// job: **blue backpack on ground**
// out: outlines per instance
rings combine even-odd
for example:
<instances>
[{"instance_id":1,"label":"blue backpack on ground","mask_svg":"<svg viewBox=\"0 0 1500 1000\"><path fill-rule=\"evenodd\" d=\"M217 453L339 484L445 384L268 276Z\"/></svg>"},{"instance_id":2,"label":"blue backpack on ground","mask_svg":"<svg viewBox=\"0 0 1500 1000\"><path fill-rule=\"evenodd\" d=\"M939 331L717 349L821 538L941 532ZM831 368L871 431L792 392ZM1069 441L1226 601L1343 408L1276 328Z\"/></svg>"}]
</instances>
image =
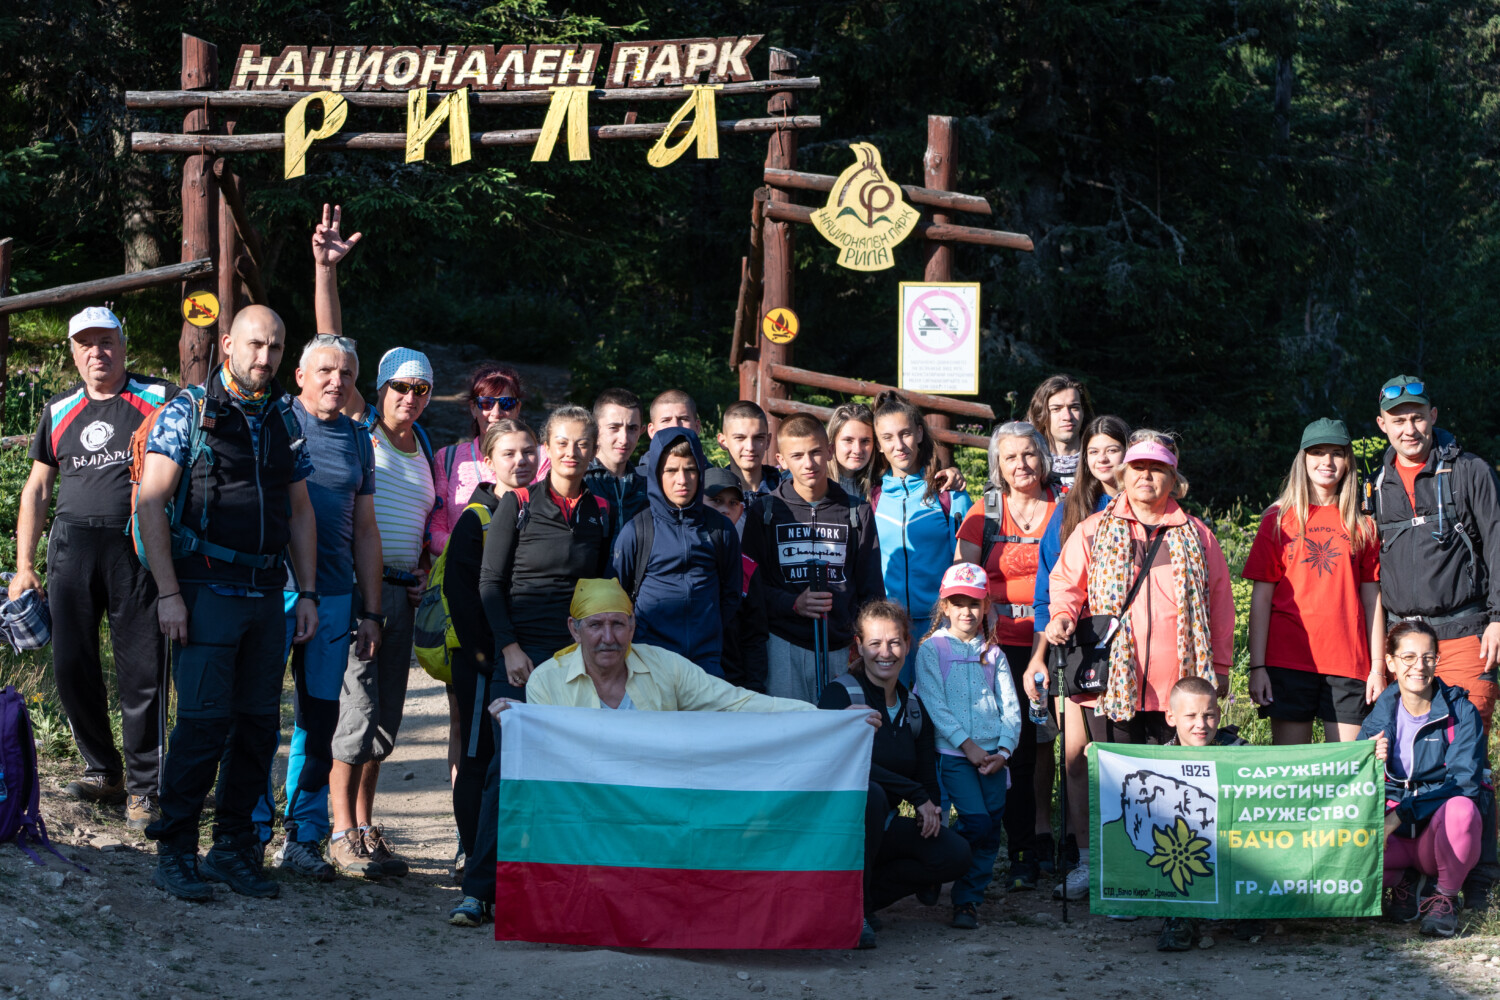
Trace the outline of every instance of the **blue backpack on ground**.
<instances>
[{"instance_id":1,"label":"blue backpack on ground","mask_svg":"<svg viewBox=\"0 0 1500 1000\"><path fill-rule=\"evenodd\" d=\"M39 811L39 780L32 726L23 698L13 686L6 686L0 693L0 842L13 841L37 864L44 863L26 842L31 839L64 860L68 860L52 846Z\"/></svg>"}]
</instances>

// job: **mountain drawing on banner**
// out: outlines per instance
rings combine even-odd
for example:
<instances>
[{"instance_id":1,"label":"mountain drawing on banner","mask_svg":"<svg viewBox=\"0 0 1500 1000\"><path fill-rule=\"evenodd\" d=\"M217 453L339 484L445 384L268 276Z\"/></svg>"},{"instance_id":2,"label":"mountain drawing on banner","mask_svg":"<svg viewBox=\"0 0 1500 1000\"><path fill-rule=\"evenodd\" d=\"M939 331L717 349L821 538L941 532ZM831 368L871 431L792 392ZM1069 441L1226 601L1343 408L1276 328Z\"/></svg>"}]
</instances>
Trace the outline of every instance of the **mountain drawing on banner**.
<instances>
[{"instance_id":1,"label":"mountain drawing on banner","mask_svg":"<svg viewBox=\"0 0 1500 1000\"><path fill-rule=\"evenodd\" d=\"M1157 828L1174 827L1180 818L1194 831L1212 837L1217 817L1217 805L1215 798L1193 785L1155 772L1142 770L1126 776L1122 786L1121 800L1125 830L1135 848L1148 855L1156 853L1157 847L1152 831Z\"/></svg>"},{"instance_id":2,"label":"mountain drawing on banner","mask_svg":"<svg viewBox=\"0 0 1500 1000\"><path fill-rule=\"evenodd\" d=\"M1101 751L1100 795L1102 892L1108 898L1141 899L1173 899L1209 903L1217 900L1217 868L1218 786L1214 762L1186 760L1161 763L1162 770L1171 769L1181 777L1141 768L1141 761Z\"/></svg>"}]
</instances>

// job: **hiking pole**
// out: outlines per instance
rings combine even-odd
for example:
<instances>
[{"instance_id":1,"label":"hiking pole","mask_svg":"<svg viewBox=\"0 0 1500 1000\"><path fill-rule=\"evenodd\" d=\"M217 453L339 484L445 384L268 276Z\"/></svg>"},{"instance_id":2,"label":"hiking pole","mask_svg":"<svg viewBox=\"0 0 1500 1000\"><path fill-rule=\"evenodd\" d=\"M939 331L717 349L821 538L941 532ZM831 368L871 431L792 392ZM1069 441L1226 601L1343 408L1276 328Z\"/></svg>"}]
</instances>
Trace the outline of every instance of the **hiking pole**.
<instances>
[{"instance_id":1,"label":"hiking pole","mask_svg":"<svg viewBox=\"0 0 1500 1000\"><path fill-rule=\"evenodd\" d=\"M1060 788L1059 798L1061 806L1060 860L1065 861L1067 856L1066 847L1069 825L1067 735L1066 722L1067 694L1064 683L1065 657L1061 646L1052 648L1053 655L1054 675L1049 681L1055 681L1055 689L1061 698L1061 706L1058 713L1059 740L1061 744L1061 765L1058 769ZM1067 873L1063 871L1062 920L1064 924L1069 923ZM1064 869L1064 865L1059 863L1058 870Z\"/></svg>"},{"instance_id":2,"label":"hiking pole","mask_svg":"<svg viewBox=\"0 0 1500 1000\"><path fill-rule=\"evenodd\" d=\"M828 623L826 614L822 614L813 620L814 640L815 670L818 698L830 680L829 673L829 646ZM828 593L828 563L824 560L812 560L809 565L811 578L809 588L812 593Z\"/></svg>"}]
</instances>

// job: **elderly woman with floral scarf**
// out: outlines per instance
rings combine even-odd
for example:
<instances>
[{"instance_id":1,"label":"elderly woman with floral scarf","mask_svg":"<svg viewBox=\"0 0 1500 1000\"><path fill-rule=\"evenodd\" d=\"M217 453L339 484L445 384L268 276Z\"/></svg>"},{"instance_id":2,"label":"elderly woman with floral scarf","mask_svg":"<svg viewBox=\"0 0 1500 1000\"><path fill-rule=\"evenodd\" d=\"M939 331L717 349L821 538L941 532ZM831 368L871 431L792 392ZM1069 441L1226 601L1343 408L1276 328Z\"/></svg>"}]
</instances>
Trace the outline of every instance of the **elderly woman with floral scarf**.
<instances>
[{"instance_id":1,"label":"elderly woman with floral scarf","mask_svg":"<svg viewBox=\"0 0 1500 1000\"><path fill-rule=\"evenodd\" d=\"M1050 620L1045 633L1049 644L1063 645L1084 616L1117 614L1138 571L1149 574L1111 640L1108 683L1086 715L1092 741L1165 744L1174 733L1164 716L1172 686L1182 677L1196 676L1215 683L1221 697L1228 692L1227 674L1232 663L1235 616L1230 577L1222 550L1207 524L1184 511L1177 501L1186 494L1188 483L1179 471L1177 449L1170 436L1146 428L1132 433L1122 465L1116 473L1119 494L1108 507L1084 520L1066 542L1051 576ZM1083 899L1089 890L1087 850L1080 850L1080 862L1054 894ZM1160 532L1165 532L1147 567L1141 565Z\"/></svg>"}]
</instances>

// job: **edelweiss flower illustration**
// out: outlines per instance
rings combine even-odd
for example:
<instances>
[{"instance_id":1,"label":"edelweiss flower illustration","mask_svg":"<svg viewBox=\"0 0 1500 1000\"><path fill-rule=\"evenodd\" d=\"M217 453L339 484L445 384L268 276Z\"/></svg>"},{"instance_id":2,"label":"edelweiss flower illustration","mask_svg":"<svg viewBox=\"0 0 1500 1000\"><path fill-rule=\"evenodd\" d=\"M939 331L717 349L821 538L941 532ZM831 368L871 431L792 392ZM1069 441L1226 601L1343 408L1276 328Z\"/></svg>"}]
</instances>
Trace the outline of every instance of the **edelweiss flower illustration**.
<instances>
[{"instance_id":1,"label":"edelweiss flower illustration","mask_svg":"<svg viewBox=\"0 0 1500 1000\"><path fill-rule=\"evenodd\" d=\"M1210 876L1214 873L1207 862L1209 841L1197 835L1179 816L1173 828L1155 827L1152 831L1157 850L1147 862L1150 866L1159 868L1171 881L1178 892L1186 896L1195 876Z\"/></svg>"},{"instance_id":2,"label":"edelweiss flower illustration","mask_svg":"<svg viewBox=\"0 0 1500 1000\"><path fill-rule=\"evenodd\" d=\"M1305 543L1307 553L1302 562L1307 565L1312 565L1320 577L1335 571L1336 559L1342 554L1336 547L1336 541L1320 542L1309 539Z\"/></svg>"}]
</instances>

